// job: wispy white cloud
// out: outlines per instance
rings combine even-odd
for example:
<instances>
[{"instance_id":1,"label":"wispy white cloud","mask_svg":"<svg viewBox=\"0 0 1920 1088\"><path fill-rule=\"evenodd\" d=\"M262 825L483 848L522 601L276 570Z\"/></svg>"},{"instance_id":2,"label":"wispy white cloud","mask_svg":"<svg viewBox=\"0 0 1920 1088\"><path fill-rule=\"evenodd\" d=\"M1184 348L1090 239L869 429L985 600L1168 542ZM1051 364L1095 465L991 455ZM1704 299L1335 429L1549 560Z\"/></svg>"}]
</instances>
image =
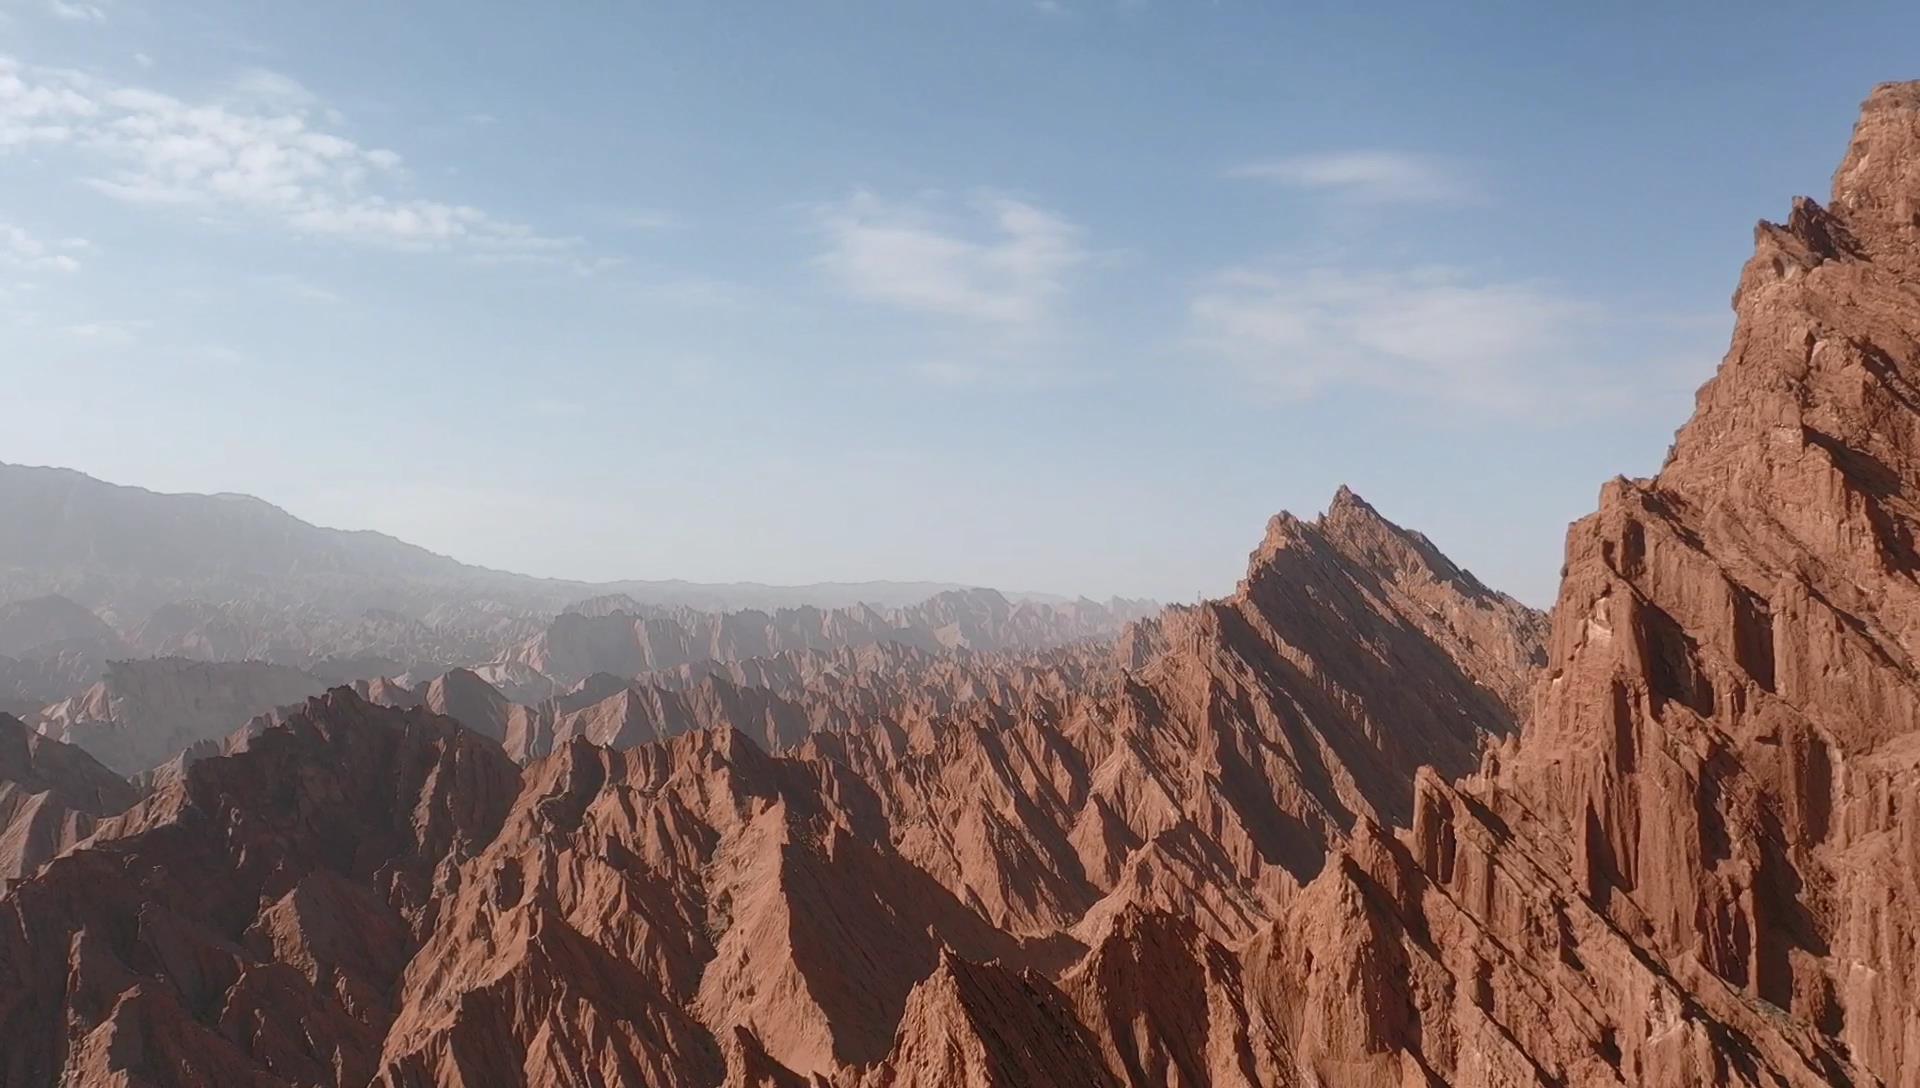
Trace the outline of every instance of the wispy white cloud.
<instances>
[{"instance_id":1,"label":"wispy white cloud","mask_svg":"<svg viewBox=\"0 0 1920 1088\"><path fill-rule=\"evenodd\" d=\"M1032 326L1048 318L1067 289L1070 276L1089 259L1080 228L1056 214L1014 198L980 195L965 203L965 209L943 210L938 201L891 201L861 190L845 200L817 210L818 225L828 242L816 263L842 288L856 297L912 310L1003 326Z\"/></svg>"},{"instance_id":2,"label":"wispy white cloud","mask_svg":"<svg viewBox=\"0 0 1920 1088\"><path fill-rule=\"evenodd\" d=\"M19 270L71 273L80 269L80 261L77 255L89 246L84 239L73 238L50 241L42 240L19 226L0 221L0 265Z\"/></svg>"},{"instance_id":3,"label":"wispy white cloud","mask_svg":"<svg viewBox=\"0 0 1920 1088\"><path fill-rule=\"evenodd\" d=\"M34 67L0 56L0 150L27 145L62 145L84 158L82 183L120 202L258 217L302 235L413 249L459 250L493 261L540 260L586 267L580 239L550 236L472 206L413 196L401 155L389 149L366 146L334 131L343 120L312 92L290 77L260 69L243 72L215 99L193 103L156 90L122 84L84 72Z\"/></svg>"},{"instance_id":4,"label":"wispy white cloud","mask_svg":"<svg viewBox=\"0 0 1920 1088\"><path fill-rule=\"evenodd\" d=\"M1308 154L1263 160L1238 166L1228 172L1230 177L1269 181L1299 189L1315 191L1367 203L1443 203L1471 201L1479 196L1478 187L1463 164L1450 158L1391 150L1365 150Z\"/></svg>"},{"instance_id":5,"label":"wispy white cloud","mask_svg":"<svg viewBox=\"0 0 1920 1088\"><path fill-rule=\"evenodd\" d=\"M109 17L107 11L101 6L76 0L48 0L47 9L54 16L65 21L101 24L107 22Z\"/></svg>"},{"instance_id":6,"label":"wispy white cloud","mask_svg":"<svg viewBox=\"0 0 1920 1088\"><path fill-rule=\"evenodd\" d=\"M100 114L100 107L91 97L70 85L78 78L64 72L59 79L33 79L11 58L0 56L0 150L36 143L62 143L76 139L82 127L92 122Z\"/></svg>"},{"instance_id":7,"label":"wispy white cloud","mask_svg":"<svg viewBox=\"0 0 1920 1088\"><path fill-rule=\"evenodd\" d=\"M1322 268L1279 270L1234 269L1213 277L1190 301L1194 343L1280 396L1301 397L1340 387L1361 387L1497 411L1532 412L1607 399L1622 383L1587 346L1617 320L1609 311L1544 283L1490 279L1462 269L1433 267L1394 271L1357 271Z\"/></svg>"}]
</instances>

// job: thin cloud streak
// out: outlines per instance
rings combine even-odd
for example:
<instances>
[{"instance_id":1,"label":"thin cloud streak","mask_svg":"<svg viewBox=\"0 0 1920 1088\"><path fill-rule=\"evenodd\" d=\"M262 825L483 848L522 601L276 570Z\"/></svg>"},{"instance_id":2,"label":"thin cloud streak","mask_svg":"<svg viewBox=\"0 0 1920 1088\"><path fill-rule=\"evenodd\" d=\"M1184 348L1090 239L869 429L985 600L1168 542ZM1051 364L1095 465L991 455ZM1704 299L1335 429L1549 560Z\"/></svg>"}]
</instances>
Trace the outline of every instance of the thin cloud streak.
<instances>
[{"instance_id":1,"label":"thin cloud streak","mask_svg":"<svg viewBox=\"0 0 1920 1088\"><path fill-rule=\"evenodd\" d=\"M1634 388L1665 388L1646 372L1653 359L1685 353L1651 344L1643 360L1619 358L1617 344L1647 343L1660 331L1659 319L1624 315L1540 282L1498 280L1458 268L1432 266L1398 270L1236 268L1212 276L1189 300L1190 344L1204 356L1223 361L1244 378L1282 398L1306 399L1340 389L1364 389L1500 415L1536 416L1626 409Z\"/></svg>"},{"instance_id":2,"label":"thin cloud streak","mask_svg":"<svg viewBox=\"0 0 1920 1088\"><path fill-rule=\"evenodd\" d=\"M1252 162L1227 171L1230 178L1272 182L1296 189L1319 192L1366 203L1464 203L1479 198L1478 188L1459 163L1444 157L1388 150L1361 150L1298 155Z\"/></svg>"},{"instance_id":3,"label":"thin cloud streak","mask_svg":"<svg viewBox=\"0 0 1920 1088\"><path fill-rule=\"evenodd\" d=\"M109 16L105 9L97 5L73 0L49 0L47 7L48 12L57 18L70 22L90 23L97 25L107 23Z\"/></svg>"}]
</instances>

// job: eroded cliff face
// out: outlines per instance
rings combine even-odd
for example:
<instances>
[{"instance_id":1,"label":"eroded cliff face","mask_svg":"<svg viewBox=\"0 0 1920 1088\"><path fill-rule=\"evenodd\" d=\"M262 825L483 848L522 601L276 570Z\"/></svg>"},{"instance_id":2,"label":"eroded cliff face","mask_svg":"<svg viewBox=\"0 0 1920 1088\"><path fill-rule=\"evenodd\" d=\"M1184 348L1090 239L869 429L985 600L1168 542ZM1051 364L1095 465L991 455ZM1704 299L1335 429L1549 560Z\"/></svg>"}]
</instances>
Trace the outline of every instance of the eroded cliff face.
<instances>
[{"instance_id":1,"label":"eroded cliff face","mask_svg":"<svg viewBox=\"0 0 1920 1088\"><path fill-rule=\"evenodd\" d=\"M874 644L634 677L589 677L572 693L532 706L513 705L473 673L456 671L418 689L375 682L258 718L141 779L151 795L0 899L19 941L0 955L0 1026L42 1040L18 1052L5 1084L41 1084L58 1075L273 1084L791 1084L1270 1083L1286 1065L1282 1038L1251 997L1239 950L1275 924L1349 829L1407 815L1391 780L1430 760L1477 767L1481 749L1515 728L1510 697L1540 654L1540 617L1475 582L1345 491L1317 522L1278 518L1234 598L1145 621L1120 643L993 655ZM1394 730L1393 715L1416 705L1423 715Z\"/></svg>"},{"instance_id":2,"label":"eroded cliff face","mask_svg":"<svg viewBox=\"0 0 1920 1088\"><path fill-rule=\"evenodd\" d=\"M1920 1083L1920 942L1920 734L1915 733L1920 600L1914 544L1920 478L1920 84L1884 85L1867 102L1827 208L1802 198L1784 225L1762 224L1734 300L1738 319L1732 348L1656 478L1608 483L1597 512L1571 528L1547 666L1525 734L1458 789L1423 774L1411 834L1331 866L1301 904L1351 883L1368 896L1345 913L1381 916L1366 954L1411 963L1415 986L1396 1003L1389 1038L1323 1047L1329 1063L1343 1056L1428 1070L1453 1083L1483 1083L1490 1054L1501 1058L1503 1083ZM1298 929L1340 924L1336 906L1318 916L1302 907L1288 922ZM1382 980L1357 977L1343 994L1377 994Z\"/></svg>"},{"instance_id":3,"label":"eroded cliff face","mask_svg":"<svg viewBox=\"0 0 1920 1088\"><path fill-rule=\"evenodd\" d=\"M494 745L442 718L374 707L343 690L312 702L251 739L244 752L199 761L0 898L0 1084L362 1085L376 1073L398 976L459 885L464 860L494 838L519 787L519 771Z\"/></svg>"},{"instance_id":4,"label":"eroded cliff face","mask_svg":"<svg viewBox=\"0 0 1920 1088\"><path fill-rule=\"evenodd\" d=\"M1024 654L845 645L627 676L593 675L537 706L514 705L472 672L423 685L337 689L152 777L149 796L0 895L0 1084L532 1085L1001 1086L1920 1085L1920 707L1920 551L1920 85L1896 85L1870 98L1828 209L1802 200L1785 226L1763 225L1738 292L1735 344L1657 478L1607 484L1599 511L1569 530L1566 577L1551 621L1492 591L1343 488L1321 519L1274 518L1234 596L1139 622L1113 643Z\"/></svg>"},{"instance_id":5,"label":"eroded cliff face","mask_svg":"<svg viewBox=\"0 0 1920 1088\"><path fill-rule=\"evenodd\" d=\"M892 851L871 795L832 765L771 758L738 732L710 730L620 752L577 740L532 768L520 802L404 981L405 1012L387 1042L385 1079L391 1083L443 1083L463 1068L562 1084L565 1069L585 1065L588 1083L719 1083L727 1068L726 1042L743 1039L786 1070L806 1076L881 1057L913 985L934 969L943 941L958 942L978 958L1015 953L1018 947Z\"/></svg>"},{"instance_id":6,"label":"eroded cliff face","mask_svg":"<svg viewBox=\"0 0 1920 1088\"><path fill-rule=\"evenodd\" d=\"M849 807L798 841L875 844L875 809L894 850L943 890L924 902L963 906L935 949L910 940L859 956L884 999L865 1014L895 1025L889 1046L819 1002L775 1028L711 997L694 1006L707 1031L791 1072L865 1083L1628 1084L1914 1084L1920 1029L1913 995L1920 747L1916 742L1914 486L1920 483L1920 88L1884 87L1869 100L1828 209L1802 200L1784 226L1763 225L1738 293L1736 343L1658 478L1609 484L1598 512L1570 531L1565 582L1544 653L1532 640L1540 621L1483 589L1344 494L1318 524L1277 518L1235 598L1164 618L1118 692L1011 721L941 722L910 738L878 728L812 736L799 762L857 773L823 795ZM845 976L768 942L773 955L725 978L789 979L782 991L835 994ZM884 933L895 914L815 905Z\"/></svg>"},{"instance_id":7,"label":"eroded cliff face","mask_svg":"<svg viewBox=\"0 0 1920 1088\"><path fill-rule=\"evenodd\" d=\"M36 734L20 721L0 712L0 889L37 869L39 865L91 834L98 820L118 813L130 806L139 795L128 782L93 760L84 751Z\"/></svg>"}]
</instances>

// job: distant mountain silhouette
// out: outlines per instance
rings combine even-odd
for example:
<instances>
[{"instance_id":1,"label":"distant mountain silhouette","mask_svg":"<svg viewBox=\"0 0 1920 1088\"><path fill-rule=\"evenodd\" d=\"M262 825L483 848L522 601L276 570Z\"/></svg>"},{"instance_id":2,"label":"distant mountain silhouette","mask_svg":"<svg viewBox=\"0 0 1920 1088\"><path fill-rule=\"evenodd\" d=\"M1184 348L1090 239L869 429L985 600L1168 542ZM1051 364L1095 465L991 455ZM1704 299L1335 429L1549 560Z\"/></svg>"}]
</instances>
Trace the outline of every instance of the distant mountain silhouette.
<instances>
[{"instance_id":1,"label":"distant mountain silhouette","mask_svg":"<svg viewBox=\"0 0 1920 1088\"><path fill-rule=\"evenodd\" d=\"M314 526L257 497L232 494L173 494L108 483L71 469L0 465L0 597L1 602L61 593L91 607L144 612L174 600L272 597L296 601L328 601L348 609L480 598L547 613L586 598L619 593L642 603L720 610L801 606L837 607L860 602L889 607L913 603L959 586L953 583L885 581L778 586L749 583L704 584L679 580L638 580L601 583L533 577L471 565L380 533Z\"/></svg>"}]
</instances>

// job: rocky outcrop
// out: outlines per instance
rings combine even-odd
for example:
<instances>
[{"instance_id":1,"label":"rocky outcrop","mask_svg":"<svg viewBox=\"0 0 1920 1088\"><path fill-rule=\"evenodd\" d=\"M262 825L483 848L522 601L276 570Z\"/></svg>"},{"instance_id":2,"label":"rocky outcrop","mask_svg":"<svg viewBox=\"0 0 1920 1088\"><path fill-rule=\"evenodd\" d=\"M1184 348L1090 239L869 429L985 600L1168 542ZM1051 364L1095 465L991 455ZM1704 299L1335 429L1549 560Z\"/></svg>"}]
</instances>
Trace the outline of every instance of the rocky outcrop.
<instances>
[{"instance_id":1,"label":"rocky outcrop","mask_svg":"<svg viewBox=\"0 0 1920 1088\"><path fill-rule=\"evenodd\" d=\"M894 853L862 787L831 766L776 759L734 731L703 731L621 752L576 740L530 769L520 802L405 980L405 1012L387 1041L384 1081L394 1084L445 1082L473 1068L532 1083L553 1083L558 1068L587 1069L581 1083L717 1083L729 1062L723 1050L737 1044L802 1077L881 1057L913 987L937 961L936 932L978 956L1007 952L1013 945Z\"/></svg>"},{"instance_id":2,"label":"rocky outcrop","mask_svg":"<svg viewBox=\"0 0 1920 1088\"><path fill-rule=\"evenodd\" d=\"M504 743L511 756L523 761L543 756L579 737L613 747L629 747L700 729L731 728L743 732L771 753L798 749L813 733L855 731L884 722L888 730L927 741L964 710L1004 721L1030 703L1059 704L1072 696L1116 693L1121 679L1120 660L1105 643L1086 643L1044 652L980 654L961 649L927 652L897 643L884 642L731 661L705 659L629 678L595 672L559 695L525 702L517 701L472 670L454 670L416 688L391 679L358 682L354 690L375 703L399 707L424 705Z\"/></svg>"},{"instance_id":3,"label":"rocky outcrop","mask_svg":"<svg viewBox=\"0 0 1920 1088\"><path fill-rule=\"evenodd\" d=\"M1735 345L1656 478L1608 483L1598 511L1569 530L1565 581L1551 621L1488 588L1343 488L1320 519L1275 518L1233 596L1138 622L1109 643L991 653L880 640L581 677L571 690L516 704L475 673L363 685L386 709L342 688L175 762L141 802L18 879L0 903L0 1087L57 1083L388 1085L1138 1086L1908 1085L1920 1082L1920 668L1920 218L1920 84L1876 90L1825 208L1802 200L1785 225L1764 224L1737 294ZM578 617L634 630L632 614L595 604Z\"/></svg>"},{"instance_id":4,"label":"rocky outcrop","mask_svg":"<svg viewBox=\"0 0 1920 1088\"><path fill-rule=\"evenodd\" d=\"M1299 796L1249 790L1221 799L1221 746L1274 750L1270 767L1291 767L1284 728L1362 733L1366 719L1350 705L1302 720L1307 694L1247 665L1260 633L1225 648L1216 628L1192 627L1138 678L1112 649L966 661L878 647L655 675L645 684L589 677L574 694L511 713L507 745L532 760L517 809L408 975L402 1013L386 1043L386 1083L445 1082L480 1071L528 1081L712 1083L750 1068L769 1084L816 1076L852 1085L1262 1083L1289 1066L1277 1028L1250 996L1237 948L1275 924L1299 883L1248 839L1287 820ZM1511 711L1500 697L1534 661L1539 618L1426 554L1357 547L1354 541L1418 542L1345 493L1328 517L1255 554L1247 589L1220 608L1264 617L1260 632L1292 635L1298 661L1358 684L1367 667L1338 656L1337 626L1308 627L1276 600L1339 599L1408 682L1431 684L1454 701L1430 719L1476 765L1481 744L1512 729ZM1238 665L1256 688L1237 703L1190 698L1193 679ZM1424 628L1399 611L1417 590L1443 594L1456 611L1423 602ZM793 724L747 739L773 705ZM515 729L542 722L535 749ZM1349 824L1329 821L1324 833L1338 841ZM1296 861L1310 876L1320 853Z\"/></svg>"},{"instance_id":5,"label":"rocky outcrop","mask_svg":"<svg viewBox=\"0 0 1920 1088\"><path fill-rule=\"evenodd\" d=\"M325 684L306 673L261 662L199 662L177 658L112 662L102 680L80 694L44 709L33 722L39 732L82 748L118 773L142 773L197 743L223 738L255 716L321 692Z\"/></svg>"},{"instance_id":6,"label":"rocky outcrop","mask_svg":"<svg viewBox=\"0 0 1920 1088\"><path fill-rule=\"evenodd\" d=\"M504 696L469 670L453 670L422 686L418 704L435 713L450 718L496 742L505 739L508 725L509 705Z\"/></svg>"},{"instance_id":7,"label":"rocky outcrop","mask_svg":"<svg viewBox=\"0 0 1920 1088\"><path fill-rule=\"evenodd\" d=\"M1111 1088L1119 1083L1107 1073L1088 1032L1077 1021L1069 1004L1042 978L1030 971L1015 973L995 965L972 964L952 952L944 952L934 972L915 987L902 1014L896 1040L887 1058L859 1080L860 1088L1018 1088L1027 1084Z\"/></svg>"},{"instance_id":8,"label":"rocky outcrop","mask_svg":"<svg viewBox=\"0 0 1920 1088\"><path fill-rule=\"evenodd\" d=\"M809 732L809 718L801 705L762 688L744 687L713 679L678 692L639 684L624 685L608 696L579 709L567 710L558 701L533 708L516 708L505 729L504 740L508 754L522 760L541 757L578 739L618 748L628 748L704 728L733 728L749 732L756 742L770 751L779 751L799 742Z\"/></svg>"},{"instance_id":9,"label":"rocky outcrop","mask_svg":"<svg viewBox=\"0 0 1920 1088\"><path fill-rule=\"evenodd\" d=\"M98 820L121 812L134 803L138 795L133 786L92 759L85 752L34 733L19 720L0 713L0 888L36 870L40 865L91 834Z\"/></svg>"},{"instance_id":10,"label":"rocky outcrop","mask_svg":"<svg viewBox=\"0 0 1920 1088\"><path fill-rule=\"evenodd\" d=\"M1312 596L1367 616L1404 675L1465 700L1476 641L1412 651L1425 630L1397 612L1401 583L1426 586L1430 562L1400 570L1345 542L1378 533L1414 540L1345 494L1332 514L1255 554L1247 588L1218 609L1262 620L1246 630L1184 610L1155 620L1150 664L1106 644L1002 655L875 644L676 669L635 681L601 675L536 706L513 704L474 674L455 671L419 688L383 681L362 686L390 710L343 689L189 750L142 781L150 795L0 899L26 946L2 950L0 1029L47 1040L14 1057L7 1084L119 1074L156 1083L484 1083L1032 1084L1255 1083L1285 1064L1273 1027L1251 1012L1237 948L1276 920L1299 884L1256 838L1293 817L1300 794L1223 789L1224 752L1261 752L1266 773L1300 775L1285 730L1363 730L1356 707L1335 711L1297 675L1252 671L1282 632L1312 675L1360 676L1337 640L1273 602ZM1434 724L1469 751L1509 728L1504 703L1490 695ZM1499 597L1461 597L1462 617L1507 616L1521 645L1536 618ZM1231 699L1205 694L1238 671L1250 689ZM422 826L451 821L460 834L423 841ZM519 779L493 736L529 762Z\"/></svg>"},{"instance_id":11,"label":"rocky outcrop","mask_svg":"<svg viewBox=\"0 0 1920 1088\"><path fill-rule=\"evenodd\" d=\"M826 610L810 608L712 613L683 609L612 608L611 603L558 615L546 631L504 655L493 667L519 666L567 686L599 673L629 676L709 661L731 662L803 651L892 643L923 649L1037 650L1116 634L1126 623L1150 613L1151 605L1117 600L1105 606L1088 601L1059 605L1025 602L1015 604L991 589L947 591L916 605L882 610L865 604Z\"/></svg>"},{"instance_id":12,"label":"rocky outcrop","mask_svg":"<svg viewBox=\"0 0 1920 1088\"><path fill-rule=\"evenodd\" d=\"M1516 732L1531 681L1544 657L1545 617L1482 584L1441 555L1424 536L1396 526L1343 486L1324 516L1309 524L1284 513L1272 520L1236 594L1184 615L1163 634L1170 648L1140 670L1135 713L1174 718L1194 740L1214 794L1241 813L1236 819L1260 857L1302 876L1318 870L1325 846L1361 818L1405 827L1412 814L1407 784L1424 764L1453 777L1476 768L1485 745ZM1279 821L1261 821L1256 809L1270 797L1284 813Z\"/></svg>"},{"instance_id":13,"label":"rocky outcrop","mask_svg":"<svg viewBox=\"0 0 1920 1088\"><path fill-rule=\"evenodd\" d=\"M1306 933L1337 927L1376 969L1352 974L1316 1003L1392 1007L1376 1032L1359 1040L1307 1024L1300 1037L1338 1060L1416 1067L1451 1083L1816 1084L1920 1081L1919 903L1920 679L1910 658L1920 618L1912 541L1920 524L1920 228L1920 84L1882 86L1869 98L1827 207L1800 199L1785 224L1762 224L1737 292L1734 345L1656 478L1608 483L1597 512L1572 527L1543 680L1525 733L1457 788L1424 774L1404 844L1381 841L1365 857L1343 850L1301 898L1287 924ZM1297 956L1283 957L1274 974L1298 987ZM1392 1006L1380 1005L1407 975L1417 980Z\"/></svg>"},{"instance_id":14,"label":"rocky outcrop","mask_svg":"<svg viewBox=\"0 0 1920 1088\"><path fill-rule=\"evenodd\" d=\"M253 739L243 753L203 760L0 898L0 1084L364 1084L373 1075L393 1008L395 981L460 884L463 860L494 838L518 787L518 771L496 747L440 717L372 707L343 689L316 700Z\"/></svg>"}]
</instances>

